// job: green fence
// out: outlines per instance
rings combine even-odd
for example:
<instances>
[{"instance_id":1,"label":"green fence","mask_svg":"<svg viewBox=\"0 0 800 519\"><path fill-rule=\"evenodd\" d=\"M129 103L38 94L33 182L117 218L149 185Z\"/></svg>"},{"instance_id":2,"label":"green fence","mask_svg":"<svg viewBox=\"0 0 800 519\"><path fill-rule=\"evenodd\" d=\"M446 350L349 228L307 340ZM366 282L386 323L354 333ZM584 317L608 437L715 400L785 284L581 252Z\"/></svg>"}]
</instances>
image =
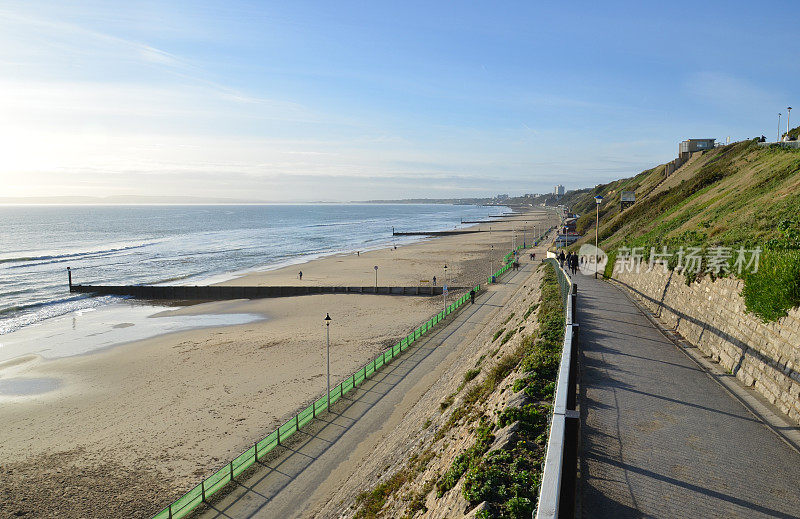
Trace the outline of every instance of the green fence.
<instances>
[{"instance_id":1,"label":"green fence","mask_svg":"<svg viewBox=\"0 0 800 519\"><path fill-rule=\"evenodd\" d=\"M487 278L487 283L490 284L493 282L493 278L498 278L513 266L513 259L515 252L522 250L525 246L520 245L504 256L502 260L503 266L498 270ZM539 240L534 240L534 241L530 248L537 246L548 234L553 228L549 227L543 234Z\"/></svg>"},{"instance_id":2,"label":"green fence","mask_svg":"<svg viewBox=\"0 0 800 519\"><path fill-rule=\"evenodd\" d=\"M465 303L471 299L468 292L417 328L392 347L386 350L360 368L353 374L331 390L327 400L324 395L296 415L217 471L181 497L155 515L153 519L179 519L185 517L202 503L229 483L265 455L285 441L307 424L319 413L323 411L395 358L417 340ZM474 287L476 294L482 286L478 285Z\"/></svg>"}]
</instances>

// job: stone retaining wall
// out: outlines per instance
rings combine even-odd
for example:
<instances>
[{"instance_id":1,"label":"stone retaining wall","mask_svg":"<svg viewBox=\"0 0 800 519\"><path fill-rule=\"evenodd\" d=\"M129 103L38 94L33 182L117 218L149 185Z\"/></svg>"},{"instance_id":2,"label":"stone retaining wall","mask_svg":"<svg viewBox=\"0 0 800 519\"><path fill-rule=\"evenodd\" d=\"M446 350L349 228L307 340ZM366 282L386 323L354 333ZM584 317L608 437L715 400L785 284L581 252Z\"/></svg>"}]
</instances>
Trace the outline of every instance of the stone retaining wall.
<instances>
[{"instance_id":1,"label":"stone retaining wall","mask_svg":"<svg viewBox=\"0 0 800 519\"><path fill-rule=\"evenodd\" d=\"M792 309L787 316L774 323L764 323L755 315L747 312L741 294L743 281L731 278L723 278L712 281L707 275L702 281L686 286L684 275L673 272L664 273L660 266L650 271L616 273L613 277L630 290L655 314L689 341L747 385L755 389L796 423L800 424L800 309Z\"/></svg>"}]
</instances>

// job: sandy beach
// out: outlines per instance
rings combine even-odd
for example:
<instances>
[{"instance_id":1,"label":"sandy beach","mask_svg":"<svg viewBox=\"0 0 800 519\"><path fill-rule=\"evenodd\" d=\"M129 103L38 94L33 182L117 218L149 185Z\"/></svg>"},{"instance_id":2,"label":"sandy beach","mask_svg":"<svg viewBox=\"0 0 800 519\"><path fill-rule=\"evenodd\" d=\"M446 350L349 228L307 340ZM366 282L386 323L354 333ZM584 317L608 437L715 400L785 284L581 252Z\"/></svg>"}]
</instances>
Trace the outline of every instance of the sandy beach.
<instances>
[{"instance_id":1,"label":"sandy beach","mask_svg":"<svg viewBox=\"0 0 800 519\"><path fill-rule=\"evenodd\" d=\"M52 391L33 396L3 397L0 412L2 439L0 443L0 517L148 517L250 445L325 390L325 313L331 313L331 384L349 375L369 358L396 341L442 307L442 297L351 295L317 295L287 298L214 302L184 307L165 313L175 315L226 313L262 315L265 319L241 325L189 330L116 346L96 353L45 361L36 357L18 360L13 366L0 367L0 379L10 376L58 381ZM225 282L234 285L374 285L377 264L379 285L415 286L436 276L438 285L443 283L445 263L449 286L469 286L484 282L490 270L489 252L494 244L493 268L510 249L514 227L521 246L524 226L530 242L534 223L541 230L553 224L552 213L532 212L492 224L492 232L448 236L357 254L340 254L277 270L256 272ZM488 230L488 223L473 227Z\"/></svg>"}]
</instances>

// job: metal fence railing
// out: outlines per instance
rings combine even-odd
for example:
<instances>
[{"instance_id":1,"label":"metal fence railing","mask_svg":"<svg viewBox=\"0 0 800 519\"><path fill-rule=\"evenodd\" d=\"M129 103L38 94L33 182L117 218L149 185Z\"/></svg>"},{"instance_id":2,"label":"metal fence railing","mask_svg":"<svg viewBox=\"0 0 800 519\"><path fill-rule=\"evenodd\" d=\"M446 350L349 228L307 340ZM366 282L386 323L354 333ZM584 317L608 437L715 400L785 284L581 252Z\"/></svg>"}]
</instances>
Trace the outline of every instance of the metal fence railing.
<instances>
[{"instance_id":1,"label":"metal fence railing","mask_svg":"<svg viewBox=\"0 0 800 519\"><path fill-rule=\"evenodd\" d=\"M575 496L580 425L579 414L577 410L577 397L579 326L575 321L576 311L577 286L560 266L557 260L550 258L545 260L553 265L556 271L565 307L566 322L563 346L544 467L542 475L538 504L534 517L539 519L573 518L575 510Z\"/></svg>"}]
</instances>

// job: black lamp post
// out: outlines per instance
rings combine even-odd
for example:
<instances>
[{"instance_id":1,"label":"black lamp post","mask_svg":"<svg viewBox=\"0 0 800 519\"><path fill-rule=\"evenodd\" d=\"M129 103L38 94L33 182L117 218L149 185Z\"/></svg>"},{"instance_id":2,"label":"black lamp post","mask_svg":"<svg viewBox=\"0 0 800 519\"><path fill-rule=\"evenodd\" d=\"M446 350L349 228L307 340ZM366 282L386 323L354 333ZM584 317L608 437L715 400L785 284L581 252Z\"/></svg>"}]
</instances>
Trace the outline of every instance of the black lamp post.
<instances>
[{"instance_id":1,"label":"black lamp post","mask_svg":"<svg viewBox=\"0 0 800 519\"><path fill-rule=\"evenodd\" d=\"M326 326L326 333L327 355L327 383L326 402L326 406L329 411L330 409L330 347L330 331L329 326L332 319L330 317L328 313L326 313L326 317L324 319Z\"/></svg>"}]
</instances>

